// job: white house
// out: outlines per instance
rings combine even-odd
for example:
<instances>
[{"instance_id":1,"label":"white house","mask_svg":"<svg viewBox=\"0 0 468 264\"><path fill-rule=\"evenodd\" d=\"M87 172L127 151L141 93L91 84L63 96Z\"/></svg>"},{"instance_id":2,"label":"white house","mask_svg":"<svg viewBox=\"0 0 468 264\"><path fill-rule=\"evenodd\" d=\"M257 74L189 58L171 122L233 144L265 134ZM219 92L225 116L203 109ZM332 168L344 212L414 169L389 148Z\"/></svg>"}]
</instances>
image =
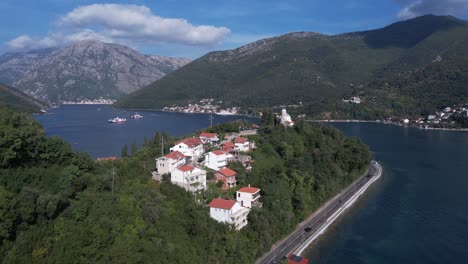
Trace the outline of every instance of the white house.
<instances>
[{"instance_id":1,"label":"white house","mask_svg":"<svg viewBox=\"0 0 468 264\"><path fill-rule=\"evenodd\" d=\"M203 144L199 138L188 138L177 142L176 143L170 150L171 152L178 151L191 158L194 158L202 155L204 152Z\"/></svg>"},{"instance_id":2,"label":"white house","mask_svg":"<svg viewBox=\"0 0 468 264\"><path fill-rule=\"evenodd\" d=\"M233 200L229 200L214 198L209 205L210 209L210 217L221 223L225 223L232 224L238 231L248 224L247 216L250 209L243 207L237 202Z\"/></svg>"},{"instance_id":3,"label":"white house","mask_svg":"<svg viewBox=\"0 0 468 264\"><path fill-rule=\"evenodd\" d=\"M182 153L178 151L174 151L169 154L164 156L157 159L156 160L156 174L161 175L171 173L178 167L179 167L185 164L185 155Z\"/></svg>"},{"instance_id":4,"label":"white house","mask_svg":"<svg viewBox=\"0 0 468 264\"><path fill-rule=\"evenodd\" d=\"M212 133L202 132L199 136L199 137L203 144L204 144L211 143L209 144L217 143L219 140L218 134L214 133Z\"/></svg>"},{"instance_id":5,"label":"white house","mask_svg":"<svg viewBox=\"0 0 468 264\"><path fill-rule=\"evenodd\" d=\"M205 170L188 165L189 166L185 166L179 167L171 173L171 182L183 188L188 191L195 192L206 189L206 172Z\"/></svg>"},{"instance_id":6,"label":"white house","mask_svg":"<svg viewBox=\"0 0 468 264\"><path fill-rule=\"evenodd\" d=\"M212 151L205 154L205 166L209 168L217 171L221 169L226 167L228 162L228 155L227 153L220 150L214 150L216 151Z\"/></svg>"},{"instance_id":7,"label":"white house","mask_svg":"<svg viewBox=\"0 0 468 264\"><path fill-rule=\"evenodd\" d=\"M280 120L280 124L284 126L288 126L290 127L294 125L294 123L291 117L287 112L286 109L282 109Z\"/></svg>"},{"instance_id":8,"label":"white house","mask_svg":"<svg viewBox=\"0 0 468 264\"><path fill-rule=\"evenodd\" d=\"M234 149L235 151L246 152L251 150L256 147L255 146L253 142L252 144L247 138L243 137L236 137L238 138L234 139L235 148Z\"/></svg>"},{"instance_id":9,"label":"white house","mask_svg":"<svg viewBox=\"0 0 468 264\"><path fill-rule=\"evenodd\" d=\"M260 199L261 198L260 193L260 188L250 187L250 184L248 187L244 187L239 189L236 193L236 198L237 202L239 202L241 206L249 208L255 207L259 207L261 206Z\"/></svg>"}]
</instances>

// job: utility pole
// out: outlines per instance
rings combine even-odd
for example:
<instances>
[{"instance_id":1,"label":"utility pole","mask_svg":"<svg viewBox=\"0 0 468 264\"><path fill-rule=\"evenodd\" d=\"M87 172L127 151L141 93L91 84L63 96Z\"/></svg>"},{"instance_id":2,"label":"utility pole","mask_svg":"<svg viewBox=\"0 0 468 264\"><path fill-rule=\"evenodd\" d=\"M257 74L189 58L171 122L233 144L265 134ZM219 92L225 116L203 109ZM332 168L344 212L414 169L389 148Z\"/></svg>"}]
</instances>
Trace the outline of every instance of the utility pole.
<instances>
[{"instance_id":1,"label":"utility pole","mask_svg":"<svg viewBox=\"0 0 468 264\"><path fill-rule=\"evenodd\" d=\"M115 185L115 170L116 169L112 168L112 193L114 193Z\"/></svg>"},{"instance_id":2,"label":"utility pole","mask_svg":"<svg viewBox=\"0 0 468 264\"><path fill-rule=\"evenodd\" d=\"M161 156L164 156L164 137L165 136L161 135Z\"/></svg>"},{"instance_id":3,"label":"utility pole","mask_svg":"<svg viewBox=\"0 0 468 264\"><path fill-rule=\"evenodd\" d=\"M213 122L213 117L211 112L210 115L210 119L209 117L210 123L210 128L212 128Z\"/></svg>"}]
</instances>

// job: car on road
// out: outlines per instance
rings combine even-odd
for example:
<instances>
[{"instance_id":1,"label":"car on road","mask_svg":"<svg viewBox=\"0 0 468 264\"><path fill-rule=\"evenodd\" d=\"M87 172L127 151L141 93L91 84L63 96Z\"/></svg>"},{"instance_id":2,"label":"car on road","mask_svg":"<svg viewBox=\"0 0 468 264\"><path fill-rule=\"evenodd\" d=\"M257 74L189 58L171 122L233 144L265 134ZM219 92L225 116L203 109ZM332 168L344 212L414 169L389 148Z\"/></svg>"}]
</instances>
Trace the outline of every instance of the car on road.
<instances>
[{"instance_id":1,"label":"car on road","mask_svg":"<svg viewBox=\"0 0 468 264\"><path fill-rule=\"evenodd\" d=\"M309 232L313 229L311 227L307 227L303 230L306 232Z\"/></svg>"}]
</instances>

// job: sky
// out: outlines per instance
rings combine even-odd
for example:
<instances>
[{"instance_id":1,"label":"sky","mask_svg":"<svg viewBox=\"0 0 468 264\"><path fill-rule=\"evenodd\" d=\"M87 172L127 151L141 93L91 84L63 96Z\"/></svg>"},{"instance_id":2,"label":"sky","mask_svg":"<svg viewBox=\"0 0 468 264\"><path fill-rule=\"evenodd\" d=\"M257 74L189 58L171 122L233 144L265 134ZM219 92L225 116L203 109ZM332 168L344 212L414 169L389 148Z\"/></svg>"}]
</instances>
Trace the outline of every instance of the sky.
<instances>
[{"instance_id":1,"label":"sky","mask_svg":"<svg viewBox=\"0 0 468 264\"><path fill-rule=\"evenodd\" d=\"M0 53L24 51L44 48L59 47L83 40L91 39L128 46L142 53L176 57L188 57L194 59L211 51L231 49L264 38L276 36L290 32L307 31L334 34L380 28L395 22L426 14L453 15L463 19L468 19L468 0L290 0L286 1L264 0L191 0L155 0L151 1L137 0L99 2L87 0L0 0L1 17L0 44Z\"/></svg>"}]
</instances>

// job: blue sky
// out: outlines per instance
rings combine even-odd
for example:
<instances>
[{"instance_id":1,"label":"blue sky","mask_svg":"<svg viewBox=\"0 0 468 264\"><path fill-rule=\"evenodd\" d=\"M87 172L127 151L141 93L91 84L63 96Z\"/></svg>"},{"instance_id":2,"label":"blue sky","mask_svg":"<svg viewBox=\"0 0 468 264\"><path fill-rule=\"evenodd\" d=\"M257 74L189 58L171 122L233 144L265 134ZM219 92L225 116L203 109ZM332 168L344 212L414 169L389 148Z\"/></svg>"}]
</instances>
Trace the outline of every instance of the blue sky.
<instances>
[{"instance_id":1,"label":"blue sky","mask_svg":"<svg viewBox=\"0 0 468 264\"><path fill-rule=\"evenodd\" d=\"M298 31L311 31L332 34L378 28L400 20L428 13L454 15L464 19L468 18L468 0L342 0L276 1L272 0L250 1L241 0L217 1L198 0L194 1L161 0L157 1L145 1L141 0L100 2L83 0L1 0L0 4L2 29L0 33L0 53L66 45L84 39L93 39L127 45L143 53L196 58L210 51L234 48L262 38Z\"/></svg>"}]
</instances>

